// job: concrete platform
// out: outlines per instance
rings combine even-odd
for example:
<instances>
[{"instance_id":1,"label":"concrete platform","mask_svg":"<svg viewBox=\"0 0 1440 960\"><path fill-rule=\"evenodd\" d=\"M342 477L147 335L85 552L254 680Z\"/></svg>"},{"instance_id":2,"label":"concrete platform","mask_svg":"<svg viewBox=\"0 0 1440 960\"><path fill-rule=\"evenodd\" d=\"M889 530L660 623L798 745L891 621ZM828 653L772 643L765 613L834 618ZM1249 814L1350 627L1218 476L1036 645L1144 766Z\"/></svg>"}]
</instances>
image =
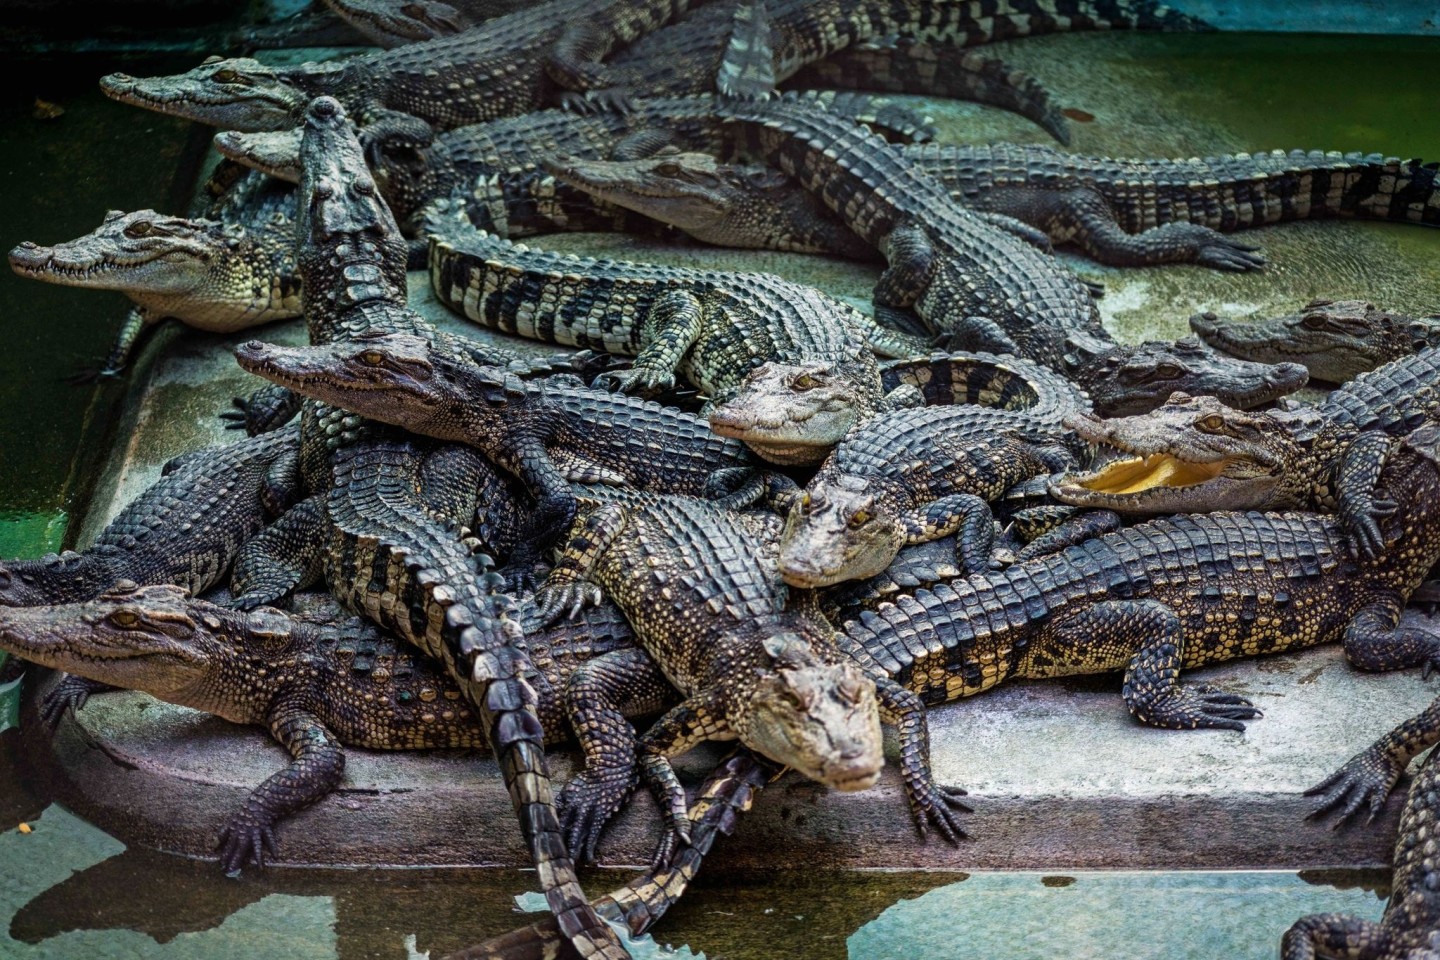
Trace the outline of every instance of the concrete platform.
<instances>
[{"instance_id":1,"label":"concrete platform","mask_svg":"<svg viewBox=\"0 0 1440 960\"><path fill-rule=\"evenodd\" d=\"M843 797L790 777L765 792L741 835L713 858L718 869L816 868L1352 867L1386 864L1401 798L1394 798L1384 823L1337 833L1301 819L1310 806L1300 793L1401 719L1428 705L1436 689L1413 675L1357 675L1333 648L1205 670L1194 677L1252 697L1267 715L1242 734L1154 732L1132 723L1119 698L1119 678L1015 686L932 712L935 769L940 781L971 789L976 812L966 820L975 838L958 846L917 842L893 767L875 790ZM1266 100L1256 92L1282 81L1299 92L1364 65L1353 55L1324 60L1325 77L1310 76L1288 61L1282 78L1254 58L1256 75L1236 80L1224 57L1243 37L1180 38L1090 35L998 44L988 50L1030 71L1096 121L1076 125L1074 150L1093 154L1172 156L1282 147L1358 149L1348 135L1387 152L1440 154L1438 142L1395 145L1396 128L1358 126L1342 109L1317 120L1312 102ZM267 736L129 693L97 698L51 742L26 724L27 757L65 805L129 843L201 857L247 792L286 761ZM1272 261L1263 273L1233 276L1188 266L1118 272L1068 257L1083 276L1105 282L1104 319L1123 340L1182 335L1188 315L1202 308L1260 317L1287 312L1314 295L1369 297L1395 309L1428 310L1436 303L1437 232L1373 224L1317 223L1253 231ZM353 751L340 793L293 819L280 831L280 863L299 865L517 865L526 863L503 788L489 759L471 754L384 755ZM215 414L259 383L235 367L227 348L238 340L181 332L159 338L147 348L117 421L120 440L77 538L85 544L122 505L156 478L166 458L224 438ZM607 236L545 237L539 247L659 262L778 272L867 306L878 269L812 257L727 251ZM1046 141L1024 120L973 106L914 101L937 115L945 139ZM640 795L601 847L605 863L634 864L647 860L657 827L653 802ZM411 275L412 303L449 329L487 336L434 304L423 273ZM303 329L295 322L256 332L267 339L299 343ZM682 763L682 776L698 777L714 754L700 753ZM551 768L563 780L575 754L560 751ZM506 340L518 348L548 354L549 346ZM1386 92L1404 113L1406 91Z\"/></svg>"}]
</instances>

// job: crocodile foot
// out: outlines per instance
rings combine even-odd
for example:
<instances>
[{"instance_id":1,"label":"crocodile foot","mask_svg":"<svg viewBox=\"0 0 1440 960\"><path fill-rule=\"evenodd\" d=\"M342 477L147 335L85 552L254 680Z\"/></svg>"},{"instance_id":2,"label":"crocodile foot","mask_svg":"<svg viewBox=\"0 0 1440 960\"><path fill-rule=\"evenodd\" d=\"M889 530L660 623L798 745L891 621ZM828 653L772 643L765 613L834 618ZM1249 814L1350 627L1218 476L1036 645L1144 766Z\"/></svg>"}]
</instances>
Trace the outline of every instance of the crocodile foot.
<instances>
[{"instance_id":1,"label":"crocodile foot","mask_svg":"<svg viewBox=\"0 0 1440 960\"><path fill-rule=\"evenodd\" d=\"M558 100L562 109L581 115L594 115L607 112L627 114L635 109L635 100L623 88L601 88L587 91L583 93L568 91L559 95Z\"/></svg>"},{"instance_id":2,"label":"crocodile foot","mask_svg":"<svg viewBox=\"0 0 1440 960\"><path fill-rule=\"evenodd\" d=\"M1197 249L1195 262L1200 265L1227 272L1247 272L1263 268L1267 261L1257 246L1245 244L1227 236L1217 234Z\"/></svg>"},{"instance_id":3,"label":"crocodile foot","mask_svg":"<svg viewBox=\"0 0 1440 960\"><path fill-rule=\"evenodd\" d=\"M565 786L557 800L558 811L567 846L577 862L594 861L599 838L609 820L619 811L638 784L638 773L633 764L628 767L588 768L576 776Z\"/></svg>"},{"instance_id":4,"label":"crocodile foot","mask_svg":"<svg viewBox=\"0 0 1440 960\"><path fill-rule=\"evenodd\" d=\"M39 718L43 729L51 733L56 729L64 717L82 709L92 694L112 689L109 685L96 682L80 676L71 674L66 676L44 697L40 707Z\"/></svg>"},{"instance_id":5,"label":"crocodile foot","mask_svg":"<svg viewBox=\"0 0 1440 960\"><path fill-rule=\"evenodd\" d=\"M277 853L273 822L260 822L247 812L241 812L220 833L216 847L220 852L220 863L227 874L238 873L247 863L252 863L258 868L263 868L266 852L273 858Z\"/></svg>"},{"instance_id":6,"label":"crocodile foot","mask_svg":"<svg viewBox=\"0 0 1440 960\"><path fill-rule=\"evenodd\" d=\"M589 581L570 581L541 587L533 594L538 617L544 625L551 625L563 619L573 619L584 607L599 605L604 593L599 586Z\"/></svg>"},{"instance_id":7,"label":"crocodile foot","mask_svg":"<svg viewBox=\"0 0 1440 960\"><path fill-rule=\"evenodd\" d=\"M1243 720L1260 718L1264 714L1246 698L1205 685L1184 686L1176 684L1170 691L1148 699L1140 710L1131 709L1137 718L1147 725L1169 729L1225 729L1243 731L1245 727Z\"/></svg>"},{"instance_id":8,"label":"crocodile foot","mask_svg":"<svg viewBox=\"0 0 1440 960\"><path fill-rule=\"evenodd\" d=\"M1386 752L1373 747L1358 754L1320 783L1305 791L1305 796L1319 796L1317 806L1307 815L1307 819L1320 819L1338 809L1338 815L1330 829L1339 829L1364 807L1368 809L1367 823L1372 822L1382 809L1403 771L1398 762Z\"/></svg>"},{"instance_id":9,"label":"crocodile foot","mask_svg":"<svg viewBox=\"0 0 1440 960\"><path fill-rule=\"evenodd\" d=\"M594 379L592 386L597 389L602 389L623 393L652 394L674 389L675 379L672 373L633 367L628 370L603 372Z\"/></svg>"}]
</instances>

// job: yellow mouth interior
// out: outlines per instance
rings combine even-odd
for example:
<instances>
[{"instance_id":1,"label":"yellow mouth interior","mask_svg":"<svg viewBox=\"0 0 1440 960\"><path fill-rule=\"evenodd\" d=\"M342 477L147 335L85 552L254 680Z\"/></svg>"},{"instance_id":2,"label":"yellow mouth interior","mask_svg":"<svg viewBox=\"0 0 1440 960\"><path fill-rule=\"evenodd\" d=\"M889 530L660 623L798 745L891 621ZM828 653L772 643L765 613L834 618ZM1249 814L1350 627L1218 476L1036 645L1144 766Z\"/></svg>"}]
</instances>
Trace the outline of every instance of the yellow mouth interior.
<instances>
[{"instance_id":1,"label":"yellow mouth interior","mask_svg":"<svg viewBox=\"0 0 1440 960\"><path fill-rule=\"evenodd\" d=\"M1140 458L1118 460L1107 465L1079 485L1091 491L1110 494L1130 494L1160 487L1178 488L1194 485L1214 479L1223 472L1225 460L1205 464L1189 463L1162 453Z\"/></svg>"}]
</instances>

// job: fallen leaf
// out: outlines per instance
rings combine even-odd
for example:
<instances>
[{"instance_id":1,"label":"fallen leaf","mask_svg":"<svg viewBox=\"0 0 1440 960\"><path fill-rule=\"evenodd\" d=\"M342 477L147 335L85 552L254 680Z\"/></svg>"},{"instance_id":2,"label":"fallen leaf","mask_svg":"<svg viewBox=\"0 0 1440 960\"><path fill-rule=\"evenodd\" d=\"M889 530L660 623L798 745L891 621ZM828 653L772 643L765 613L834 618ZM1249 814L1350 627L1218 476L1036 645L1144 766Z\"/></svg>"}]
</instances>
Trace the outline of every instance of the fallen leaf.
<instances>
[{"instance_id":1,"label":"fallen leaf","mask_svg":"<svg viewBox=\"0 0 1440 960\"><path fill-rule=\"evenodd\" d=\"M1094 115L1086 111L1076 108L1064 108L1061 112L1067 118L1083 123L1087 123L1092 122L1096 119Z\"/></svg>"}]
</instances>

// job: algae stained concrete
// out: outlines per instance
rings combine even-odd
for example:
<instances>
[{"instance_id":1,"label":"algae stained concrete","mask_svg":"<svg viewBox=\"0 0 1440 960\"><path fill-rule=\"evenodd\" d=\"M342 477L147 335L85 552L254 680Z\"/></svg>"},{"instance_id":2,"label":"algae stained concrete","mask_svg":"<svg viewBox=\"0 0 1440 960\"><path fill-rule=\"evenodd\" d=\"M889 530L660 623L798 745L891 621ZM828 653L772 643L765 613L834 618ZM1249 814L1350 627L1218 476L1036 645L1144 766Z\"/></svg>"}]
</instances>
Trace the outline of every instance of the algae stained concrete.
<instances>
[{"instance_id":1,"label":"algae stained concrete","mask_svg":"<svg viewBox=\"0 0 1440 960\"><path fill-rule=\"evenodd\" d=\"M766 791L740 838L714 858L720 866L968 867L975 866L1323 866L1385 863L1399 797L1376 827L1335 833L1300 819L1309 806L1299 793L1399 720L1428 704L1432 690L1415 675L1359 676L1334 648L1199 672L1195 678L1252 696L1267 715L1243 733L1173 733L1138 728L1124 711L1113 676L1083 683L1019 685L932 712L936 773L974 793L973 838L959 847L915 841L893 766L877 790L833 796L791 777ZM1044 38L994 45L990 51L1036 74L1063 100L1096 118L1076 125L1074 150L1096 154L1181 156L1283 146L1440 155L1440 134L1414 128L1437 68L1405 39L1381 48L1350 38L1158 37L1118 34ZM207 853L215 831L248 789L283 763L283 753L257 731L235 732L220 723L126 694L94 701L80 716L80 726L105 747L94 751L73 726L59 736L57 765L32 727L32 756L48 766L67 803L123 838L195 855ZM1122 339L1181 335L1194 310L1275 315L1315 295L1366 297L1398 309L1427 310L1436 302L1438 237L1416 227L1324 222L1253 231L1272 261L1265 272L1232 277L1189 266L1118 272L1066 257L1084 276L1106 283L1105 317ZM522 863L524 858L500 782L489 762L466 755L406 757L355 752L342 793L302 814L281 831L280 860L292 863ZM127 427L79 538L83 544L174 455L225 438L214 415L258 383L236 369L227 352L236 340L186 332L151 349L153 364L134 389ZM537 247L677 264L770 271L809 282L864 306L878 272L876 268L805 256L729 251L597 234L540 238ZM989 109L914 100L937 118L945 138L1046 141L1030 124ZM608 862L643 863L655 828L652 803L640 797L602 849ZM412 282L412 303L450 329L475 331L434 304L421 273ZM1391 69L1409 74L1413 86L1389 86L1384 104L1374 95ZM304 332L293 322L254 334L295 343ZM561 752L555 770L565 774L575 756ZM712 754L701 753L685 769L697 773ZM554 348L515 343L538 354Z\"/></svg>"}]
</instances>

